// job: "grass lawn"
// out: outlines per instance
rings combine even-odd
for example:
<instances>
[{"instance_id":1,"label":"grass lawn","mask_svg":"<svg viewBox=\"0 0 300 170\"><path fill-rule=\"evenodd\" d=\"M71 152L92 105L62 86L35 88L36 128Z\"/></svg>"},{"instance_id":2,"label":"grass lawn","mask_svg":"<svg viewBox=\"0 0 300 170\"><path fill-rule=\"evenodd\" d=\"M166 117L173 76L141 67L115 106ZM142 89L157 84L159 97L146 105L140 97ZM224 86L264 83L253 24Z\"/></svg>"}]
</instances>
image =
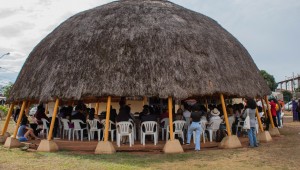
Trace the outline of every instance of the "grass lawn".
<instances>
[{"instance_id":1,"label":"grass lawn","mask_svg":"<svg viewBox=\"0 0 300 170\"><path fill-rule=\"evenodd\" d=\"M273 142L263 143L260 147L253 149L248 148L232 149L214 149L197 152L189 152L181 154L165 154L133 153L118 153L110 155L90 155L70 152L68 151L61 151L54 153L48 153L21 151L20 149L7 149L0 145L0 169L65 169L232 169L299 169L300 165L300 122L292 122L290 123L286 123L284 128L280 129L281 135L280 137L274 138ZM13 125L10 125L9 131L12 132ZM4 123L2 120L0 126L1 130Z\"/></svg>"}]
</instances>

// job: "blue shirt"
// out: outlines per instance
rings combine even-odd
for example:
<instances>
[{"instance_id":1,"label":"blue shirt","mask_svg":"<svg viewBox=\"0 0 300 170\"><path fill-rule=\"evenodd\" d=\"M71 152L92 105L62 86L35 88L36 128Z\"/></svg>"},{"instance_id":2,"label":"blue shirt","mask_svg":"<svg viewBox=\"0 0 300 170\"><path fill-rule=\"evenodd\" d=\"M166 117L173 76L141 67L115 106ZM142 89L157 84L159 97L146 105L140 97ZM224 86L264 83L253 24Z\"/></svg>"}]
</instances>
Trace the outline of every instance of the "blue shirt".
<instances>
[{"instance_id":1,"label":"blue shirt","mask_svg":"<svg viewBox=\"0 0 300 170\"><path fill-rule=\"evenodd\" d=\"M21 125L18 130L17 136L20 137L24 137L24 136L26 132L26 125Z\"/></svg>"}]
</instances>

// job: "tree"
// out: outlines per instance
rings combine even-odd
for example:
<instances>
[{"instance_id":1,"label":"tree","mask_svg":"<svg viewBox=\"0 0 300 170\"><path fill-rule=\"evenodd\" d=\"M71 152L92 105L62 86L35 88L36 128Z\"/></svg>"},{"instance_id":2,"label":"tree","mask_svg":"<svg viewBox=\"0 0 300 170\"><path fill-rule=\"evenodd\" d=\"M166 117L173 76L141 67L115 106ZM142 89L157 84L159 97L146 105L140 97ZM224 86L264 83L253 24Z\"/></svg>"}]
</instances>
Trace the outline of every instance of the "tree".
<instances>
[{"instance_id":1,"label":"tree","mask_svg":"<svg viewBox=\"0 0 300 170\"><path fill-rule=\"evenodd\" d=\"M271 75L264 70L261 70L260 73L266 81L271 91L275 91L276 87L277 89L278 84L277 84L273 75Z\"/></svg>"},{"instance_id":2,"label":"tree","mask_svg":"<svg viewBox=\"0 0 300 170\"><path fill-rule=\"evenodd\" d=\"M9 82L8 85L4 86L2 89L4 95L7 99L9 96L11 88L12 90L13 83Z\"/></svg>"},{"instance_id":3,"label":"tree","mask_svg":"<svg viewBox=\"0 0 300 170\"><path fill-rule=\"evenodd\" d=\"M286 102L290 101L292 98L292 93L290 91L284 90L282 92L285 103Z\"/></svg>"},{"instance_id":4,"label":"tree","mask_svg":"<svg viewBox=\"0 0 300 170\"><path fill-rule=\"evenodd\" d=\"M300 92L300 87L299 87L295 89L295 92Z\"/></svg>"}]
</instances>

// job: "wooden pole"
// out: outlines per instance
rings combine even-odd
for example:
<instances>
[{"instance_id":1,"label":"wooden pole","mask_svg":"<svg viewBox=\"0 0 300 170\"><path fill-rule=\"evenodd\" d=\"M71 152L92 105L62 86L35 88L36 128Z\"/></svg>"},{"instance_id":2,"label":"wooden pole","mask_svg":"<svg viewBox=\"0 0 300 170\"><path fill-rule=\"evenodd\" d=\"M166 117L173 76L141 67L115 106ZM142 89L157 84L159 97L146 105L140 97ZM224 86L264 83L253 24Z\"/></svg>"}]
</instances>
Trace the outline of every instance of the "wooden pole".
<instances>
[{"instance_id":1,"label":"wooden pole","mask_svg":"<svg viewBox=\"0 0 300 170\"><path fill-rule=\"evenodd\" d=\"M147 101L147 97L145 95L143 98L143 106L148 104Z\"/></svg>"},{"instance_id":2,"label":"wooden pole","mask_svg":"<svg viewBox=\"0 0 300 170\"><path fill-rule=\"evenodd\" d=\"M48 114L48 104L47 102L45 110L45 114Z\"/></svg>"},{"instance_id":3,"label":"wooden pole","mask_svg":"<svg viewBox=\"0 0 300 170\"><path fill-rule=\"evenodd\" d=\"M272 128L276 128L275 127L272 116L271 112L271 108L270 108L267 96L265 96L265 101L267 105L268 111L269 119L271 123Z\"/></svg>"},{"instance_id":4,"label":"wooden pole","mask_svg":"<svg viewBox=\"0 0 300 170\"><path fill-rule=\"evenodd\" d=\"M223 94L220 94L220 96L222 107L223 112L225 120L227 133L228 133L228 136L231 136L231 132L229 123L227 113L226 107Z\"/></svg>"},{"instance_id":5,"label":"wooden pole","mask_svg":"<svg viewBox=\"0 0 300 170\"><path fill-rule=\"evenodd\" d=\"M28 118L29 115L28 112L29 114L29 108L31 103L30 102L29 100L26 106L25 113L25 114Z\"/></svg>"},{"instance_id":6,"label":"wooden pole","mask_svg":"<svg viewBox=\"0 0 300 170\"><path fill-rule=\"evenodd\" d=\"M53 130L54 126L57 113L59 105L59 99L57 98L55 103L54 110L52 116L52 118L50 127L48 136L47 140L50 141L52 138Z\"/></svg>"},{"instance_id":7,"label":"wooden pole","mask_svg":"<svg viewBox=\"0 0 300 170\"><path fill-rule=\"evenodd\" d=\"M172 102L172 97L168 97L168 105L169 119L169 124L170 136L170 140L172 141L174 140L173 131L173 120L172 107L173 109Z\"/></svg>"},{"instance_id":8,"label":"wooden pole","mask_svg":"<svg viewBox=\"0 0 300 170\"><path fill-rule=\"evenodd\" d=\"M257 107L256 109L256 115L258 122L260 130L262 133L264 131L263 128L262 124L259 113Z\"/></svg>"},{"instance_id":9,"label":"wooden pole","mask_svg":"<svg viewBox=\"0 0 300 170\"><path fill-rule=\"evenodd\" d=\"M1 136L2 136L6 133L7 129L10 119L10 118L12 115L13 110L14 106L14 104L13 102L10 106L6 119L4 126L2 130Z\"/></svg>"},{"instance_id":10,"label":"wooden pole","mask_svg":"<svg viewBox=\"0 0 300 170\"><path fill-rule=\"evenodd\" d=\"M97 102L95 106L95 113L98 117L99 107L99 102Z\"/></svg>"},{"instance_id":11,"label":"wooden pole","mask_svg":"<svg viewBox=\"0 0 300 170\"><path fill-rule=\"evenodd\" d=\"M27 102L25 101L23 101L22 104L21 108L17 122L14 133L13 134L13 138L16 138L16 134L17 136L18 129L20 125L20 123L22 119L24 113L25 107Z\"/></svg>"},{"instance_id":12,"label":"wooden pole","mask_svg":"<svg viewBox=\"0 0 300 170\"><path fill-rule=\"evenodd\" d=\"M110 110L111 100L111 96L108 96L107 104L106 113L105 129L104 140L106 143L108 140L108 136L109 124L110 118L109 120L110 116Z\"/></svg>"}]
</instances>

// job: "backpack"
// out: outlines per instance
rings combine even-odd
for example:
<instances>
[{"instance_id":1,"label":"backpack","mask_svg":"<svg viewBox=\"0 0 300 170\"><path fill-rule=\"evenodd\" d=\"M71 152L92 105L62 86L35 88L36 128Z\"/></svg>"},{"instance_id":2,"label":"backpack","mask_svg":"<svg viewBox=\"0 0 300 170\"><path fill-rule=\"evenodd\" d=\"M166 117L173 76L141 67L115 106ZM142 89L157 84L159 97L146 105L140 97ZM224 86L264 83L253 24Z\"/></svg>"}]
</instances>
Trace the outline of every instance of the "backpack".
<instances>
[{"instance_id":1,"label":"backpack","mask_svg":"<svg viewBox=\"0 0 300 170\"><path fill-rule=\"evenodd\" d=\"M216 142L221 142L223 138L227 136L227 133L225 129L218 129L216 132Z\"/></svg>"}]
</instances>

